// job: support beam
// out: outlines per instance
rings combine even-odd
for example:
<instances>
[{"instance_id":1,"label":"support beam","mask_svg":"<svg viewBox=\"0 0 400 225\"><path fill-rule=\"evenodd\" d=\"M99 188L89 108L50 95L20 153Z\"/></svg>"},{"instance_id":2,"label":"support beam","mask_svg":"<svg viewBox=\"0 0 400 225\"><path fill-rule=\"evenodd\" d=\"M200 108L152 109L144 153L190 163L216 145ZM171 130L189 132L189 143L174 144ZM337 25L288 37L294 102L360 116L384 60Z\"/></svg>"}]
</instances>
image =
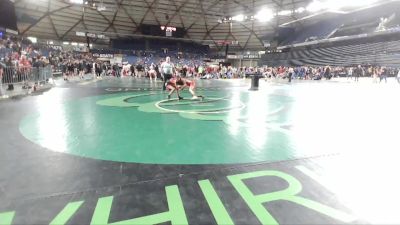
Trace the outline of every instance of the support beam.
<instances>
[{"instance_id":1,"label":"support beam","mask_svg":"<svg viewBox=\"0 0 400 225\"><path fill-rule=\"evenodd\" d=\"M39 23L41 21L48 16L60 11L65 10L63 9L67 9L73 6L71 5L67 5L69 6L65 6L55 10L46 12L43 16L42 16L34 23L28 26L25 30L21 32L21 35L23 35L33 27Z\"/></svg>"},{"instance_id":2,"label":"support beam","mask_svg":"<svg viewBox=\"0 0 400 225\"><path fill-rule=\"evenodd\" d=\"M197 18L198 19L203 15L198 15L194 18L194 22L190 25L189 26L186 30L186 32L192 28L197 22ZM207 8L205 11L207 11L219 4L222 0L218 0L216 1L208 7Z\"/></svg>"},{"instance_id":3,"label":"support beam","mask_svg":"<svg viewBox=\"0 0 400 225\"><path fill-rule=\"evenodd\" d=\"M260 43L263 48L264 46L264 44L260 37L254 32L254 30L248 27L241 22L239 22L240 25L250 32L251 32L251 33L255 38L256 36L256 38Z\"/></svg>"},{"instance_id":4,"label":"support beam","mask_svg":"<svg viewBox=\"0 0 400 225\"><path fill-rule=\"evenodd\" d=\"M61 40L65 38L66 35L72 30L81 22L82 22L82 19L79 20L71 27L64 33L60 39L61 39Z\"/></svg>"},{"instance_id":5,"label":"support beam","mask_svg":"<svg viewBox=\"0 0 400 225\"><path fill-rule=\"evenodd\" d=\"M135 34L139 29L139 28L143 23L148 13L151 11L153 12L153 16L154 14L154 13L151 8L155 3L158 0L153 0L153 2L149 4L146 0L142 0L147 4L148 7L146 11L139 24L140 25L136 27ZM156 21L158 21L159 26L160 24L157 18L155 16Z\"/></svg>"},{"instance_id":6,"label":"support beam","mask_svg":"<svg viewBox=\"0 0 400 225\"><path fill-rule=\"evenodd\" d=\"M133 18L128 12L126 8L122 5L122 2L120 6L122 8L125 13L131 21L134 25L135 24L136 27L138 27L138 24L137 23Z\"/></svg>"},{"instance_id":7,"label":"support beam","mask_svg":"<svg viewBox=\"0 0 400 225\"><path fill-rule=\"evenodd\" d=\"M185 28L185 26L183 22L182 15L181 17L180 11L189 1L190 0L186 0L180 7L177 7L177 5L175 1L176 0L170 0L173 4L176 10L176 12L170 17L165 26L168 26L172 20L177 16L175 15L179 15L182 28Z\"/></svg>"},{"instance_id":8,"label":"support beam","mask_svg":"<svg viewBox=\"0 0 400 225\"><path fill-rule=\"evenodd\" d=\"M51 15L48 15L48 18L52 27L53 30L58 39L60 39L60 37L58 33L51 17ZM48 13L50 12L51 2L52 1L48 1L48 5L47 12Z\"/></svg>"}]
</instances>

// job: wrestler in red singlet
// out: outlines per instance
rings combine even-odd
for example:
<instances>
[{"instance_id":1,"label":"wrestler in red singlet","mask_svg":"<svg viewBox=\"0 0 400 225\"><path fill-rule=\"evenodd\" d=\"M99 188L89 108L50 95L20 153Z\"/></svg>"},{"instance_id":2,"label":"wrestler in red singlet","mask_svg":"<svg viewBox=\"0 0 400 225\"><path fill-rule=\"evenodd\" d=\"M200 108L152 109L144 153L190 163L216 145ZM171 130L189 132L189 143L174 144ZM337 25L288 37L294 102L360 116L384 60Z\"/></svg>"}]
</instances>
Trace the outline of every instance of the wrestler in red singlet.
<instances>
[{"instance_id":1,"label":"wrestler in red singlet","mask_svg":"<svg viewBox=\"0 0 400 225\"><path fill-rule=\"evenodd\" d=\"M177 81L176 79L176 84L179 89L179 90L183 90L186 87L188 87L189 91L192 95L193 96L192 99L198 99L199 97L203 99L203 96L197 96L194 91L196 86L195 81L178 77Z\"/></svg>"},{"instance_id":2,"label":"wrestler in red singlet","mask_svg":"<svg viewBox=\"0 0 400 225\"><path fill-rule=\"evenodd\" d=\"M168 99L170 99L172 94L172 93L176 91L177 93L178 99L180 100L184 98L180 97L179 92L179 87L177 85L177 79L175 78L170 78L172 79L168 80L166 84L166 88L170 91L168 95Z\"/></svg>"},{"instance_id":3,"label":"wrestler in red singlet","mask_svg":"<svg viewBox=\"0 0 400 225\"><path fill-rule=\"evenodd\" d=\"M196 85L195 83L196 82L191 80L185 79L185 82L186 86L190 87L188 88L194 90Z\"/></svg>"}]
</instances>

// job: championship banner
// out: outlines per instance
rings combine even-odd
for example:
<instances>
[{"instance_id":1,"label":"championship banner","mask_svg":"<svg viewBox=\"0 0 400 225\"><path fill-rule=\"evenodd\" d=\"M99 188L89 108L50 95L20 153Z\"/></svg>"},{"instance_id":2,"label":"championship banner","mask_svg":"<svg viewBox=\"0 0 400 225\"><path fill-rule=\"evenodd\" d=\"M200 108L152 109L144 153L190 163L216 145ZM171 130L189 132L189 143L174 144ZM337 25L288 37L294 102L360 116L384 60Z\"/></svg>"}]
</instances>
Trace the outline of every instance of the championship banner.
<instances>
[{"instance_id":1,"label":"championship banner","mask_svg":"<svg viewBox=\"0 0 400 225\"><path fill-rule=\"evenodd\" d=\"M110 59L114 58L114 54L100 53L93 53L93 57L98 58L106 58Z\"/></svg>"}]
</instances>

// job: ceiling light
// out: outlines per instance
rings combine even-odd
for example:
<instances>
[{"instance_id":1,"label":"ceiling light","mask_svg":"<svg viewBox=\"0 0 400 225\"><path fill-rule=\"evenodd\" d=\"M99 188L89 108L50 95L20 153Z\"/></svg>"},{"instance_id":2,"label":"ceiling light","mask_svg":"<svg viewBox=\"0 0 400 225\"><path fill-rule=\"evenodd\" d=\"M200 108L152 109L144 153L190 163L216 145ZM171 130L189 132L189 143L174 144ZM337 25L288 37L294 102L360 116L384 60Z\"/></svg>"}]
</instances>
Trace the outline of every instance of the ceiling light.
<instances>
[{"instance_id":1,"label":"ceiling light","mask_svg":"<svg viewBox=\"0 0 400 225\"><path fill-rule=\"evenodd\" d=\"M29 40L33 43L37 43L37 38L35 37L27 37L28 41Z\"/></svg>"},{"instance_id":2,"label":"ceiling light","mask_svg":"<svg viewBox=\"0 0 400 225\"><path fill-rule=\"evenodd\" d=\"M303 13L306 9L304 7L300 7L294 11L297 13Z\"/></svg>"},{"instance_id":3,"label":"ceiling light","mask_svg":"<svg viewBox=\"0 0 400 225\"><path fill-rule=\"evenodd\" d=\"M306 9L310 12L316 12L320 10L338 10L343 8L366 7L370 6L380 0L327 0L323 1L315 0L309 4Z\"/></svg>"},{"instance_id":4,"label":"ceiling light","mask_svg":"<svg viewBox=\"0 0 400 225\"><path fill-rule=\"evenodd\" d=\"M69 42L63 42L63 45L69 45Z\"/></svg>"},{"instance_id":5,"label":"ceiling light","mask_svg":"<svg viewBox=\"0 0 400 225\"><path fill-rule=\"evenodd\" d=\"M278 12L278 15L283 16L291 15L292 13L292 11L290 10L285 10Z\"/></svg>"},{"instance_id":6,"label":"ceiling light","mask_svg":"<svg viewBox=\"0 0 400 225\"><path fill-rule=\"evenodd\" d=\"M245 16L241 14L233 17L232 16L232 20L240 22L244 21L245 17Z\"/></svg>"},{"instance_id":7,"label":"ceiling light","mask_svg":"<svg viewBox=\"0 0 400 225\"><path fill-rule=\"evenodd\" d=\"M255 18L261 22L267 22L271 20L274 16L272 11L268 9L264 8L255 15Z\"/></svg>"},{"instance_id":8,"label":"ceiling light","mask_svg":"<svg viewBox=\"0 0 400 225\"><path fill-rule=\"evenodd\" d=\"M325 6L322 2L318 1L314 1L310 3L306 8L307 11L312 12L316 12L320 10L325 8Z\"/></svg>"},{"instance_id":9,"label":"ceiling light","mask_svg":"<svg viewBox=\"0 0 400 225\"><path fill-rule=\"evenodd\" d=\"M348 1L343 0L339 0L338 3L343 7L361 7L368 6L372 5L378 1L379 0L350 0L352 1L346 0ZM333 0L329 0L331 1Z\"/></svg>"},{"instance_id":10,"label":"ceiling light","mask_svg":"<svg viewBox=\"0 0 400 225\"><path fill-rule=\"evenodd\" d=\"M85 2L82 0L70 0L70 3L77 4L82 4Z\"/></svg>"},{"instance_id":11,"label":"ceiling light","mask_svg":"<svg viewBox=\"0 0 400 225\"><path fill-rule=\"evenodd\" d=\"M106 9L106 7L102 2L97 8L98 11L105 11Z\"/></svg>"}]
</instances>

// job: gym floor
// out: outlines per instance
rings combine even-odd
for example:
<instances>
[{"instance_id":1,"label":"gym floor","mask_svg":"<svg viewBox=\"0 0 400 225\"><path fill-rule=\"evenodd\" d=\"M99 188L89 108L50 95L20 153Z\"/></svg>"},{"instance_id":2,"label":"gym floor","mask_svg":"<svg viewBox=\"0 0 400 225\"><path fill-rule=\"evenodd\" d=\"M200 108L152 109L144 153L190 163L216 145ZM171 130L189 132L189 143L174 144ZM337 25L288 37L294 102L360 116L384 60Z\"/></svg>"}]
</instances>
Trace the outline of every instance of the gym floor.
<instances>
[{"instance_id":1,"label":"gym floor","mask_svg":"<svg viewBox=\"0 0 400 225\"><path fill-rule=\"evenodd\" d=\"M117 78L106 78L99 80L65 83L40 94L0 101L0 225L33 224L80 224L84 225L117 224L311 224L400 224L398 204L400 198L398 172L400 109L398 102L400 85L325 81L298 81L291 84L262 82L259 91L249 91L249 80L198 80L196 93L205 97L202 101L192 100L188 90L182 92L184 100L168 99L166 93L161 91L162 83L143 79Z\"/></svg>"}]
</instances>

